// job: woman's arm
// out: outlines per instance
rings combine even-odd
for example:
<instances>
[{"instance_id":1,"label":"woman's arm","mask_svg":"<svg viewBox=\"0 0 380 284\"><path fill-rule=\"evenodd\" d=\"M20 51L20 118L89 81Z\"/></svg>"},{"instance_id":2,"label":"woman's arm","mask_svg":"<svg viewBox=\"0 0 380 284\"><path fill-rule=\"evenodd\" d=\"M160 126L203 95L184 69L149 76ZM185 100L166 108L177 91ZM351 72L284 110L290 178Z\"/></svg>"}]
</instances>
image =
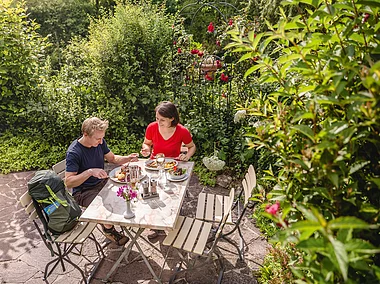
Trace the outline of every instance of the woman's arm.
<instances>
[{"instance_id":1,"label":"woman's arm","mask_svg":"<svg viewBox=\"0 0 380 284\"><path fill-rule=\"evenodd\" d=\"M196 150L196 147L193 141L192 140L189 144L185 144L185 145L188 149L187 153L185 154L183 154L183 153L179 155L179 160L184 161L188 161L194 154Z\"/></svg>"},{"instance_id":2,"label":"woman's arm","mask_svg":"<svg viewBox=\"0 0 380 284\"><path fill-rule=\"evenodd\" d=\"M144 138L144 143L143 141L142 147L140 153L145 157L149 156L151 152L151 147L153 143L152 140L148 140L147 138Z\"/></svg>"}]
</instances>

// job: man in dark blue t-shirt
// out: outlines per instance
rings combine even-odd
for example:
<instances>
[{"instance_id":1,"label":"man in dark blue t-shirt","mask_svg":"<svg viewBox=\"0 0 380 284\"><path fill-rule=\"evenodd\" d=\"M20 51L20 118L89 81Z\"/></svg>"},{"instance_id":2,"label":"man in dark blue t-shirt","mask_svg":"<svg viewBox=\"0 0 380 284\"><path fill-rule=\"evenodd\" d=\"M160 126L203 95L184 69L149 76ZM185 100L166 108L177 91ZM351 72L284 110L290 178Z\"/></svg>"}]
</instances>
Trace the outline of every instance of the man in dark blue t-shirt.
<instances>
[{"instance_id":1,"label":"man in dark blue t-shirt","mask_svg":"<svg viewBox=\"0 0 380 284\"><path fill-rule=\"evenodd\" d=\"M104 138L106 129L108 128L108 121L100 119L96 117L92 117L85 120L82 125L82 137L72 142L67 151L66 156L66 166L65 183L68 188L73 188L73 196L80 206L88 207L89 205L107 182L108 175L104 170L104 160L106 159L108 162L120 165L131 162L138 161L138 153L133 153L127 156L115 155L108 147ZM124 245L129 239L110 225L102 225L105 235L110 239L114 241L119 245Z\"/></svg>"}]
</instances>

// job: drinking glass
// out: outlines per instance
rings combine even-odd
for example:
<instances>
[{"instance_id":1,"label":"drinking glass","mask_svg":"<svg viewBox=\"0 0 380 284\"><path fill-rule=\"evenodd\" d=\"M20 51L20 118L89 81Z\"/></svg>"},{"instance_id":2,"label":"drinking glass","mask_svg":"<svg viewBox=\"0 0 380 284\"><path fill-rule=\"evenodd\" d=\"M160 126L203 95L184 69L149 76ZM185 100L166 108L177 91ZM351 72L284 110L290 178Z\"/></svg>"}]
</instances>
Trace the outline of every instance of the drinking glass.
<instances>
[{"instance_id":1,"label":"drinking glass","mask_svg":"<svg viewBox=\"0 0 380 284\"><path fill-rule=\"evenodd\" d=\"M139 166L137 165L130 165L129 167L130 181L132 188L135 188L136 186L136 184L139 178Z\"/></svg>"},{"instance_id":2,"label":"drinking glass","mask_svg":"<svg viewBox=\"0 0 380 284\"><path fill-rule=\"evenodd\" d=\"M157 166L159 170L159 179L160 179L164 178L164 174L165 172L164 168L165 160L165 155L162 153L158 153L155 158L156 160Z\"/></svg>"}]
</instances>

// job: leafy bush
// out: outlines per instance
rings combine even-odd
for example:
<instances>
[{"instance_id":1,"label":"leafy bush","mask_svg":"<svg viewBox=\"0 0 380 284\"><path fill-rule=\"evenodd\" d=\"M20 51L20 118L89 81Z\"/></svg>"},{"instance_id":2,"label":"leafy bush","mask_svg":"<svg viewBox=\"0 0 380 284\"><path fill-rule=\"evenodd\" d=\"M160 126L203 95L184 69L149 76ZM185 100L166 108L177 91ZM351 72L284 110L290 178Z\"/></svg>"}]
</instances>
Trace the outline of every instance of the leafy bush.
<instances>
[{"instance_id":1,"label":"leafy bush","mask_svg":"<svg viewBox=\"0 0 380 284\"><path fill-rule=\"evenodd\" d=\"M110 120L110 127L107 134L109 140L119 140L120 147L133 147L137 143L141 144L145 129L149 122L154 120L154 108L159 101L166 99L169 88L169 76L167 71L169 51L171 40L171 21L160 8L148 4L140 5L125 4L117 6L113 17L105 16L91 22L88 40L80 39L75 39L65 52L64 56L66 61L57 75L45 83L45 101L40 109L44 111L40 116L44 117L42 127L48 138L52 143L69 144L71 140L80 135L80 124L88 116L95 115Z\"/></svg>"},{"instance_id":2,"label":"leafy bush","mask_svg":"<svg viewBox=\"0 0 380 284\"><path fill-rule=\"evenodd\" d=\"M26 169L31 170L46 169L51 168L52 165L63 159L64 160L66 148L61 146L52 146L41 136L30 135L26 133L15 136L8 132L1 136L0 137L0 165L1 173L5 174L16 171L21 171Z\"/></svg>"},{"instance_id":3,"label":"leafy bush","mask_svg":"<svg viewBox=\"0 0 380 284\"><path fill-rule=\"evenodd\" d=\"M241 61L258 58L244 76L255 75L259 84L276 82L280 87L266 97L253 99L249 107L245 108L247 114L258 118L261 122L249 135L251 148L264 148L271 152L275 160L273 169L268 169L266 179L275 184L274 189L266 196L271 200L280 202L282 210L265 214L270 218L284 227L277 239L283 245L295 243L297 250L304 253L304 263L291 267L294 278L310 283L375 283L380 279L378 226L380 193L379 189L380 171L379 163L380 141L378 134L380 130L379 99L380 84L378 71L380 67L378 59L379 49L379 7L373 2L360 3L360 1L328 3L323 1L306 1L309 6L296 17L287 17L282 11L280 20L274 28L268 23L268 32L255 35L251 30L246 37L240 29L231 33L233 40L229 47L239 52L244 52ZM302 1L283 1L285 5L298 8ZM278 46L274 51L266 49L270 43Z\"/></svg>"},{"instance_id":4,"label":"leafy bush","mask_svg":"<svg viewBox=\"0 0 380 284\"><path fill-rule=\"evenodd\" d=\"M40 91L39 87L42 82L41 78L44 73L44 56L47 45L46 39L42 38L36 31L38 26L35 22L27 20L25 8L20 3L12 1L2 0L0 3L0 37L1 41L0 48L0 87L1 91L0 102L0 119L2 122L0 128L0 132L12 126L26 127L25 126L30 118L28 111Z\"/></svg>"}]
</instances>

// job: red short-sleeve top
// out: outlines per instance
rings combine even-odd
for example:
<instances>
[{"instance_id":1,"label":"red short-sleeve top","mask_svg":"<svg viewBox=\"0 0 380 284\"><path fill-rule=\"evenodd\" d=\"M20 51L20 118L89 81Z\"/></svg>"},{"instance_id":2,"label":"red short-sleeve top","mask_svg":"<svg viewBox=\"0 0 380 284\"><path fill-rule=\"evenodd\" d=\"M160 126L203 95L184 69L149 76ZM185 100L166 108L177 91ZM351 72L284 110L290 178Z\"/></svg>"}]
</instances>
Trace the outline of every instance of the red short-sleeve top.
<instances>
[{"instance_id":1,"label":"red short-sleeve top","mask_svg":"<svg viewBox=\"0 0 380 284\"><path fill-rule=\"evenodd\" d=\"M177 124L176 129L173 135L167 140L163 138L159 131L159 127L158 122L153 122L148 125L146 130L145 139L153 141L153 151L151 157L152 158L158 153L164 153L165 157L171 157L175 158L180 155L180 151L182 144L188 144L192 142L192 138L190 133L188 129L181 124Z\"/></svg>"}]
</instances>

